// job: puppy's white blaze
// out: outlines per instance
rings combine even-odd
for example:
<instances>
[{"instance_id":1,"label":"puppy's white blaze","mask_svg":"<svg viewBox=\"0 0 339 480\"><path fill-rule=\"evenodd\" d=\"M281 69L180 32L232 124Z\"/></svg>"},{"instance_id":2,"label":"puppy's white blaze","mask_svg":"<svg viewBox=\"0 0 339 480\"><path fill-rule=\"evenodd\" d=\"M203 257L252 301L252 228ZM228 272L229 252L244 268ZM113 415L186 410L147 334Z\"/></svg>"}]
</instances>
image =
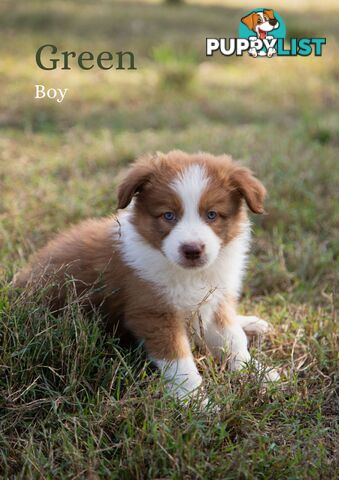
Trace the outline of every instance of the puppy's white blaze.
<instances>
[{"instance_id":1,"label":"puppy's white blaze","mask_svg":"<svg viewBox=\"0 0 339 480\"><path fill-rule=\"evenodd\" d=\"M203 220L199 213L199 206L202 195L208 186L209 180L205 168L199 165L192 165L180 173L172 183L172 187L179 197L183 206L183 216L176 226L172 230L170 234L165 239L163 243L162 249L165 255L173 262L179 264L182 260L180 251L182 244L194 242L200 243L205 246L206 262L204 268L214 262L218 255L221 244L221 240Z\"/></svg>"},{"instance_id":2,"label":"puppy's white blaze","mask_svg":"<svg viewBox=\"0 0 339 480\"><path fill-rule=\"evenodd\" d=\"M207 188L209 181L205 168L199 165L195 164L187 168L182 172L178 176L172 183L172 187L179 196L184 206L184 216L188 220L194 221L200 218L199 215L199 204L202 194Z\"/></svg>"},{"instance_id":3,"label":"puppy's white blaze","mask_svg":"<svg viewBox=\"0 0 339 480\"><path fill-rule=\"evenodd\" d=\"M193 392L201 385L202 379L195 365L192 355L183 358L170 361L167 360L151 359L161 371L167 383L167 387L171 393L182 399L189 396Z\"/></svg>"}]
</instances>

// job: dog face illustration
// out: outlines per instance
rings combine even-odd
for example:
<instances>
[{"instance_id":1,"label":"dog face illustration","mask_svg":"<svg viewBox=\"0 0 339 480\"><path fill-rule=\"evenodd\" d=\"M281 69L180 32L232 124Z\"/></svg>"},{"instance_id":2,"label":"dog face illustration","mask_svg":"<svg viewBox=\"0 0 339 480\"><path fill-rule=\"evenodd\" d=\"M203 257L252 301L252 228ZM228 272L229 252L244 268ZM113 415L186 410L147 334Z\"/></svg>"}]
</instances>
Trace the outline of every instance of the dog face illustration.
<instances>
[{"instance_id":1,"label":"dog face illustration","mask_svg":"<svg viewBox=\"0 0 339 480\"><path fill-rule=\"evenodd\" d=\"M261 40L265 39L268 33L269 32L279 27L279 21L275 18L273 10L266 9L261 12L253 12L242 18L241 20L250 30L254 31Z\"/></svg>"}]
</instances>

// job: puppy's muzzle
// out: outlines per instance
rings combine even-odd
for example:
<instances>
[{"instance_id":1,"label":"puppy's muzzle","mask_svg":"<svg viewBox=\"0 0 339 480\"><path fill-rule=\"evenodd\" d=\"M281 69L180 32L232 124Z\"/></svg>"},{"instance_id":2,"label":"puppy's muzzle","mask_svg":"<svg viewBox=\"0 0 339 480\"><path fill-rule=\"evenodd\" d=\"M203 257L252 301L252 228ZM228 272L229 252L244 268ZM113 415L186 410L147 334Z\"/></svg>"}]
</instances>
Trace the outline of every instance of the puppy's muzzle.
<instances>
[{"instance_id":1,"label":"puppy's muzzle","mask_svg":"<svg viewBox=\"0 0 339 480\"><path fill-rule=\"evenodd\" d=\"M184 257L186 259L191 261L198 260L202 257L203 254L205 249L205 245L201 243L195 242L191 242L193 243L186 243L181 246L181 250Z\"/></svg>"},{"instance_id":2,"label":"puppy's muzzle","mask_svg":"<svg viewBox=\"0 0 339 480\"><path fill-rule=\"evenodd\" d=\"M273 26L274 26L278 23L277 19L273 18L275 19L270 19L269 22L270 25Z\"/></svg>"}]
</instances>

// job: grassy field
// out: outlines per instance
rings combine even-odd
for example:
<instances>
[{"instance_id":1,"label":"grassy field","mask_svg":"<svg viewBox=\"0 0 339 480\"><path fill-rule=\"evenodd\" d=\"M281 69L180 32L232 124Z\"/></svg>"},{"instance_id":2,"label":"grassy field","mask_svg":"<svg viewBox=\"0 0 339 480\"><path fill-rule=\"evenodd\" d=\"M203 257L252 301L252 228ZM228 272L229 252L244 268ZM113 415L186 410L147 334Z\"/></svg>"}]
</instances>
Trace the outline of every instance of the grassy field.
<instances>
[{"instance_id":1,"label":"grassy field","mask_svg":"<svg viewBox=\"0 0 339 480\"><path fill-rule=\"evenodd\" d=\"M2 478L225 479L334 479L336 475L336 420L335 375L336 371L335 288L338 253L338 203L339 89L338 6L333 2L319 2L314 16L314 2L301 1L296 10L279 8L281 2L271 1L285 20L289 36L327 36L328 42L323 57L258 59L205 59L204 50L205 37L235 35L240 17L257 4L207 1L172 7L157 2L69 1L22 1L1 1L0 86L0 465ZM269 192L265 217L253 218L255 239L241 305L242 312L261 315L274 325L274 332L261 343L255 342L252 349L269 364L277 366L284 376L281 383L264 390L252 371L233 375L196 351L197 361L210 397L221 407L219 413L199 412L194 408L183 409L163 393L163 386L141 352L123 351L114 339L103 336L99 318L85 318L74 303L57 320L36 300L26 301L9 286L14 273L27 262L29 255L59 230L85 217L107 215L116 207L116 186L129 163L143 152L174 149L228 153L251 167L264 182ZM66 71L44 72L35 66L35 50L44 43L54 43L59 49L102 51L134 50L138 71ZM33 99L35 84L70 89L63 103Z\"/></svg>"}]
</instances>

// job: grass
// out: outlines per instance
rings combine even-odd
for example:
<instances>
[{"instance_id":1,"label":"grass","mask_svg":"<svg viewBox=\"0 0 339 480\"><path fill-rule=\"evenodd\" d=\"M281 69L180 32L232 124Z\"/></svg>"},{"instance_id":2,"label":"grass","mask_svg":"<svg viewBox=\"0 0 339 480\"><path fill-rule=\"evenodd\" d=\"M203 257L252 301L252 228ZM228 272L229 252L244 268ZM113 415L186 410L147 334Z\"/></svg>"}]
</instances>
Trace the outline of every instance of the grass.
<instances>
[{"instance_id":1,"label":"grass","mask_svg":"<svg viewBox=\"0 0 339 480\"><path fill-rule=\"evenodd\" d=\"M232 479L330 479L336 478L336 412L335 381L337 362L335 285L337 268L338 170L338 19L333 2L318 2L316 19L305 1L294 10L277 7L295 36L309 29L314 36L327 36L328 42L322 58L277 58L270 60L204 58L204 36L235 35L239 17L249 8L230 1L214 6L210 1L173 6L157 3L119 2L57 1L1 3L0 122L0 345L0 466L3 478ZM253 219L255 237L240 310L264 317L274 325L274 332L261 343L254 343L253 349L264 361L283 370L283 382L264 390L254 372L232 374L196 351L197 362L209 394L220 407L220 412L199 412L195 407L184 409L165 395L157 373L150 367L141 351L124 351L114 338L103 335L99 317L86 318L73 302L57 320L35 299L25 300L9 286L14 273L25 264L29 255L55 232L83 218L109 214L116 206L115 188L128 164L142 152L174 149L231 154L255 170L268 188L267 216ZM55 43L59 48L92 51L132 49L137 57L137 72L68 71L43 72L34 65L34 51L45 42ZM70 90L62 104L33 99L35 83Z\"/></svg>"}]
</instances>

